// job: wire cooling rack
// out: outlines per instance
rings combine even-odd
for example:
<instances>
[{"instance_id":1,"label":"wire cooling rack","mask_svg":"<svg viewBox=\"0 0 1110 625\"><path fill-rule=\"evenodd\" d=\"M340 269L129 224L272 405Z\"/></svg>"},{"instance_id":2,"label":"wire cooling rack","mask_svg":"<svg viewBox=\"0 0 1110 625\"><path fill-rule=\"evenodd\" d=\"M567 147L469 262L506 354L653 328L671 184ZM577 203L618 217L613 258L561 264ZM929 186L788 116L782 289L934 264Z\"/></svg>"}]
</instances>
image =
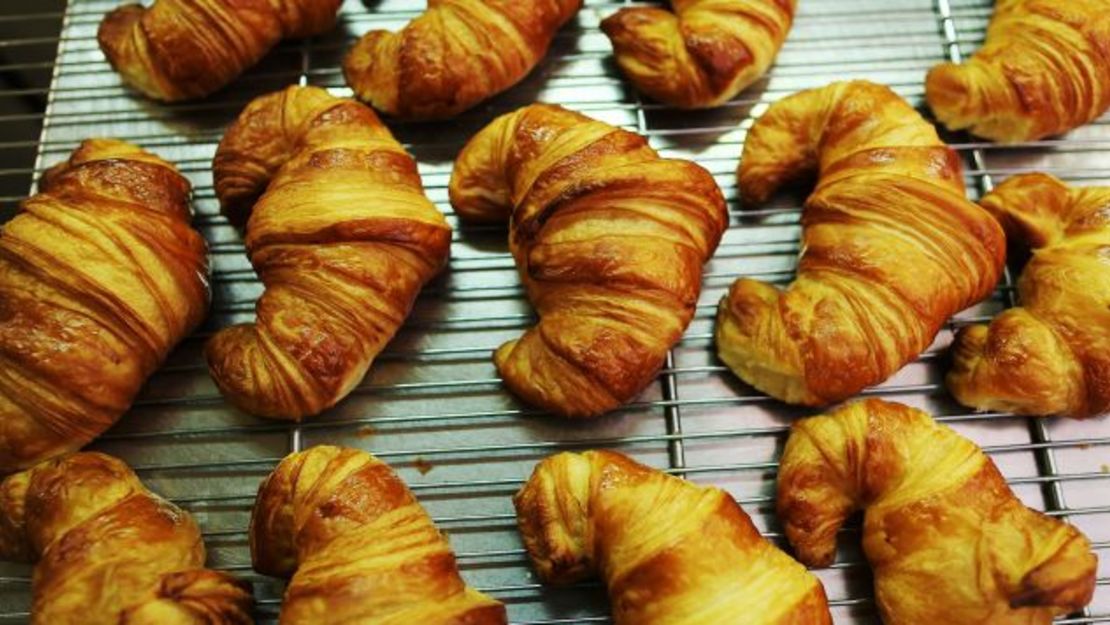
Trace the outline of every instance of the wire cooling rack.
<instances>
[{"instance_id":1,"label":"wire cooling rack","mask_svg":"<svg viewBox=\"0 0 1110 625\"><path fill-rule=\"evenodd\" d=\"M560 32L546 61L520 86L450 123L390 125L419 161L428 194L457 226L445 194L451 161L463 141L497 114L534 101L556 102L644 134L665 155L694 159L713 172L727 197L733 222L707 272L696 318L653 385L637 401L610 417L583 424L554 420L514 402L500 386L489 351L534 323L499 227L456 229L449 269L425 290L408 322L349 399L327 414L298 427L255 419L222 403L200 356L204 339L224 324L250 319L260 289L235 232L218 213L208 166L223 129L252 97L292 83L315 84L347 96L338 63L355 37L372 28L398 29L424 7L418 0L346 0L338 29L311 41L282 43L265 61L220 94L196 103L160 106L123 89L96 47L96 24L117 0L72 0L64 16L45 116L5 116L0 124L44 123L35 169L0 170L0 176L37 174L89 136L112 136L135 142L177 163L195 185L196 224L211 244L215 300L209 321L174 353L127 416L94 446L127 459L151 487L191 511L203 526L212 564L255 582L260 623L276 621L282 584L251 572L245 530L258 481L291 449L329 442L368 449L396 467L453 542L467 581L507 603L513 624L608 623L604 590L596 582L562 589L543 588L532 574L515 530L510 497L540 458L559 450L609 446L688 479L720 485L733 493L769 538L780 539L772 513L776 462L790 421L807 413L761 396L732 377L713 356L712 329L715 306L733 279L743 275L787 282L795 264L802 192L759 210L740 211L733 175L746 130L769 103L790 93L838 79L866 78L890 85L914 104L922 104L924 72L933 64L967 54L980 44L992 6L985 0L801 0L797 21L772 73L732 102L714 111L682 112L641 100L619 77L598 21L627 3L611 0L589 0L575 22ZM953 402L942 388L945 350L957 325L987 320L1013 301L1009 275L993 298L955 318L926 353L885 384L865 392L925 408L986 447L1024 502L1078 525L1094 541L1102 562L1095 601L1087 611L1064 618L1063 623L1110 623L1110 421L1036 421L999 414L975 414ZM1110 117L1058 139L1007 147L947 137L965 158L969 193L976 196L1007 175L1034 170L1049 172L1076 184L1110 184ZM857 547L859 531L848 528L837 564L817 572L827 588L837 624L877 623L867 568ZM25 623L29 604L29 567L0 565L0 623ZM55 44L38 38L16 39L0 46ZM59 15L37 13L22 20L58 19ZM9 213L19 198L0 198ZM0 141L4 150L28 146Z\"/></svg>"}]
</instances>

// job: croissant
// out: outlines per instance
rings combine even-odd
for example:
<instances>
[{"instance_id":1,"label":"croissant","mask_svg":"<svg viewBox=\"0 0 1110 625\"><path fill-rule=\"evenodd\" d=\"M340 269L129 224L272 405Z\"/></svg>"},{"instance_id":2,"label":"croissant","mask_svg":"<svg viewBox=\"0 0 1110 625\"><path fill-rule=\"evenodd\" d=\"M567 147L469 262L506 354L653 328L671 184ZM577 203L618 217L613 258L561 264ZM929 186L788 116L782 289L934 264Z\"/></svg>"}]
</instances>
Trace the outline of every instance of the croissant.
<instances>
[{"instance_id":1,"label":"croissant","mask_svg":"<svg viewBox=\"0 0 1110 625\"><path fill-rule=\"evenodd\" d=\"M40 192L24 201L21 212L0 230L0 476L81 447L109 428L130 406L141 387L174 346L204 318L208 304L206 248L201 236L190 227L189 184L170 163L119 140L85 140L67 161L48 170L39 184Z\"/></svg>"},{"instance_id":2,"label":"croissant","mask_svg":"<svg viewBox=\"0 0 1110 625\"><path fill-rule=\"evenodd\" d=\"M341 0L156 0L150 7L134 4L124 5L108 13L98 28L98 43L109 62L127 84L153 99L170 102L201 98L226 86L247 69L257 63L282 39L308 37L324 33L334 26Z\"/></svg>"},{"instance_id":3,"label":"croissant","mask_svg":"<svg viewBox=\"0 0 1110 625\"><path fill-rule=\"evenodd\" d=\"M915 625L938 623L949 625L1048 625L1056 615L1079 609L1090 601L1095 586L1097 560L1087 539L1073 527L1024 506L1011 491L994 463L974 444L917 409L874 399L845 405L828 414L795 423L782 456L778 482L778 513L787 537L803 564L827 567L834 559L837 533L847 516L857 509L864 509L863 550L874 572L877 606L886 625Z\"/></svg>"},{"instance_id":4,"label":"croissant","mask_svg":"<svg viewBox=\"0 0 1110 625\"><path fill-rule=\"evenodd\" d=\"M247 411L265 417L296 419L317 414L345 397L364 376L372 361L402 324L422 286L446 264L452 232L442 215L424 195L416 164L370 109L352 100L332 97L321 88L292 87L260 98L249 104L221 141L213 164L215 188L225 214L236 225L247 221L245 243L250 260L266 289L256 305L257 321L220 330L207 344L206 355L213 378L227 399Z\"/></svg>"},{"instance_id":5,"label":"croissant","mask_svg":"<svg viewBox=\"0 0 1110 625\"><path fill-rule=\"evenodd\" d=\"M1067 131L1094 120L1110 108L1110 0L998 0L982 47L964 64L945 63L935 67L926 75L926 99L938 119L951 130L969 129L973 134L996 141L1010 143L1035 140Z\"/></svg>"},{"instance_id":6,"label":"croissant","mask_svg":"<svg viewBox=\"0 0 1110 625\"><path fill-rule=\"evenodd\" d=\"M568 417L597 416L630 400L652 381L671 347L679 340L693 315L700 290L702 267L716 248L728 220L724 200L711 174L692 162L660 158L643 137L552 105L532 105L498 118L469 141L457 158L448 188L451 202L461 219L475 221L510 221L510 247L529 297L541 319L519 339L503 344L493 357L506 386L529 403Z\"/></svg>"},{"instance_id":7,"label":"croissant","mask_svg":"<svg viewBox=\"0 0 1110 625\"><path fill-rule=\"evenodd\" d=\"M206 555L200 531L190 515L146 489L125 462L104 454L85 452L48 461L0 481L0 559L36 562L33 575L31 622L36 625L250 625L252 601L250 586L225 574L203 568Z\"/></svg>"},{"instance_id":8,"label":"croissant","mask_svg":"<svg viewBox=\"0 0 1110 625\"><path fill-rule=\"evenodd\" d=\"M557 31L579 11L583 0L436 0L418 17L409 23L398 33L380 30L368 32L351 49L343 63L345 79L357 97L387 114L408 119L444 119L452 117L509 88L525 77L546 54Z\"/></svg>"},{"instance_id":9,"label":"croissant","mask_svg":"<svg viewBox=\"0 0 1110 625\"><path fill-rule=\"evenodd\" d=\"M783 291L761 282L740 278L720 304L716 334L720 358L743 380L778 399L795 404L818 405L840 401L886 379L930 345L945 321L953 314L990 295L1000 275L1006 255L1003 230L987 212L967 200L958 155L939 140L933 127L890 89L867 82L847 82L799 93L772 105L748 132L738 178L745 205L760 204L785 182L816 168L820 180L804 206L802 244L796 280Z\"/></svg>"},{"instance_id":10,"label":"croissant","mask_svg":"<svg viewBox=\"0 0 1110 625\"><path fill-rule=\"evenodd\" d=\"M1010 178L980 202L1004 225L1011 243L1033 249L1017 286L1022 306L1002 312L990 325L965 326L958 332L953 348L953 367L947 378L948 387L960 402L978 409L1008 411L1026 415L1062 415L1077 418L1093 417L1110 409L1110 268L1105 259L1110 245L1110 187L1070 189L1052 175L1032 174Z\"/></svg>"},{"instance_id":11,"label":"croissant","mask_svg":"<svg viewBox=\"0 0 1110 625\"><path fill-rule=\"evenodd\" d=\"M600 574L609 589L615 625L832 625L823 585L811 573L762 537L746 514L728 493L716 488L699 486L639 464L616 452L588 451L584 453L562 453L543 460L514 499L519 527L526 549L543 581L567 585Z\"/></svg>"},{"instance_id":12,"label":"croissant","mask_svg":"<svg viewBox=\"0 0 1110 625\"><path fill-rule=\"evenodd\" d=\"M612 42L618 66L638 90L661 102L681 108L707 108L718 106L731 99L765 74L773 62L792 25L797 0L671 0L673 12L657 7L624 8L601 22L601 28Z\"/></svg>"},{"instance_id":13,"label":"croissant","mask_svg":"<svg viewBox=\"0 0 1110 625\"><path fill-rule=\"evenodd\" d=\"M398 624L445 625L506 625L505 606L467 586L460 576L450 545L405 485L386 464L359 449L319 446L287 456L261 485L250 521L250 545L254 569L263 574L290 578L281 611L280 625L375 625Z\"/></svg>"}]
</instances>

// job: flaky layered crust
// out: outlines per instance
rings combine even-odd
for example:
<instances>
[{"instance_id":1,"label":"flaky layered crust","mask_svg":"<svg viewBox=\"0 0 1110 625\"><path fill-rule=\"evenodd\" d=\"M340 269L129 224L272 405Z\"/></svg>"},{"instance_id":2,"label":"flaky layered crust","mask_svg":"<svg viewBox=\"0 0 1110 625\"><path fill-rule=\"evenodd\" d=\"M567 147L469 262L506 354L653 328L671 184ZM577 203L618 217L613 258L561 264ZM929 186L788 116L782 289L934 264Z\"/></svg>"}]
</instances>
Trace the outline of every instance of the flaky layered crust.
<instances>
[{"instance_id":1,"label":"flaky layered crust","mask_svg":"<svg viewBox=\"0 0 1110 625\"><path fill-rule=\"evenodd\" d=\"M206 353L212 375L224 395L242 409L266 417L296 419L316 414L340 401L360 382L375 357L401 326L422 286L446 264L452 232L441 214L425 196L415 163L370 109L352 100L336 98L316 87L294 87L256 99L246 108L221 141L213 165L216 192L223 211L234 224L246 223L245 245L253 267L266 287L256 306L257 321L220 330L207 344Z\"/></svg>"},{"instance_id":2,"label":"flaky layered crust","mask_svg":"<svg viewBox=\"0 0 1110 625\"><path fill-rule=\"evenodd\" d=\"M289 578L280 615L280 625L402 625L506 625L505 606L471 588L461 579L451 547L401 480L383 463L359 449L319 446L286 457L260 487L251 518L250 541L253 565L259 573Z\"/></svg>"},{"instance_id":3,"label":"flaky layered crust","mask_svg":"<svg viewBox=\"0 0 1110 625\"><path fill-rule=\"evenodd\" d=\"M939 140L933 127L889 88L865 82L848 82L796 94L772 105L748 132L738 178L746 206L760 204L784 183L816 169L819 182L804 204L801 253L796 280L783 290L751 279L739 279L721 302L716 333L719 356L737 375L760 390L789 403L820 405L847 399L868 386L882 382L929 346L948 317L991 294L1004 265L1004 232L988 213L966 199L959 157Z\"/></svg>"},{"instance_id":4,"label":"flaky layered crust","mask_svg":"<svg viewBox=\"0 0 1110 625\"><path fill-rule=\"evenodd\" d=\"M1060 415L1084 419L1110 410L1110 267L1105 254L1110 247L1110 187L1070 188L1056 178L1041 173L1011 177L980 202L1005 226L1012 249L1033 252L1017 284L1020 306L1005 311L989 324L961 328L953 347L953 367L947 378L948 386L961 403L983 410L1009 411L1027 415Z\"/></svg>"},{"instance_id":5,"label":"flaky layered crust","mask_svg":"<svg viewBox=\"0 0 1110 625\"><path fill-rule=\"evenodd\" d=\"M307 37L331 30L342 0L157 0L147 8L137 3L122 6L108 13L99 27L98 38L101 50L126 83L151 98L171 102L204 97L224 87L268 53L281 39Z\"/></svg>"},{"instance_id":6,"label":"flaky layered crust","mask_svg":"<svg viewBox=\"0 0 1110 625\"><path fill-rule=\"evenodd\" d=\"M732 497L718 489L698 486L639 464L616 452L590 451L581 454L562 453L543 460L514 499L522 538L535 568L545 583L568 584L599 575L608 588L616 625L819 625L832 624L822 584L813 575L762 537Z\"/></svg>"},{"instance_id":7,"label":"flaky layered crust","mask_svg":"<svg viewBox=\"0 0 1110 625\"><path fill-rule=\"evenodd\" d=\"M225 574L203 568L205 552L199 529L189 514L148 491L122 461L99 453L79 453L43 463L0 482L0 559L36 561L33 575L31 621L35 625L251 625L252 598L249 586Z\"/></svg>"},{"instance_id":8,"label":"flaky layered crust","mask_svg":"<svg viewBox=\"0 0 1110 625\"><path fill-rule=\"evenodd\" d=\"M956 625L1047 625L1055 616L1080 609L1090 601L1095 587L1097 559L1088 540L1075 528L1024 506L1013 494L992 461L976 445L919 411L899 404L870 400L847 405L827 414L795 423L782 458L778 486L778 515L801 562L811 566L827 566L834 560L838 530L853 511L864 509L863 548L874 573L877 604L885 625L918 625L929 622Z\"/></svg>"},{"instance_id":9,"label":"flaky layered crust","mask_svg":"<svg viewBox=\"0 0 1110 625\"><path fill-rule=\"evenodd\" d=\"M969 129L973 134L1004 143L1036 140L1073 129L1097 118L1110 107L1110 0L998 0L983 46L963 64L945 63L932 69L926 79L926 98L936 117L947 127L954 130Z\"/></svg>"},{"instance_id":10,"label":"flaky layered crust","mask_svg":"<svg viewBox=\"0 0 1110 625\"><path fill-rule=\"evenodd\" d=\"M498 118L469 141L456 160L449 187L451 203L462 219L472 221L510 221L510 247L529 297L541 319L520 338L500 346L493 357L505 384L525 401L566 417L597 416L632 399L653 380L669 349L680 338L692 316L700 290L702 266L714 252L727 222L724 200L711 175L693 162L660 158L640 136L555 106L534 104Z\"/></svg>"},{"instance_id":11,"label":"flaky layered crust","mask_svg":"<svg viewBox=\"0 0 1110 625\"><path fill-rule=\"evenodd\" d=\"M48 170L40 184L40 192L22 203L20 213L0 230L0 476L79 448L109 428L131 404L143 383L173 348L203 318L208 306L207 271L204 240L190 227L189 184L170 164L129 144L111 140L92 140L83 142L69 160Z\"/></svg>"},{"instance_id":12,"label":"flaky layered crust","mask_svg":"<svg viewBox=\"0 0 1110 625\"><path fill-rule=\"evenodd\" d=\"M636 88L659 101L682 108L707 108L720 105L731 99L765 74L773 62L791 27L797 0L671 0L672 11L654 7L624 8L602 21L601 28L611 40L619 67Z\"/></svg>"},{"instance_id":13,"label":"flaky layered crust","mask_svg":"<svg viewBox=\"0 0 1110 625\"><path fill-rule=\"evenodd\" d=\"M386 114L409 119L443 119L451 117L512 86L525 77L545 55L557 31L579 11L583 0L443 0L429 3L427 10L396 33L378 30L369 32L358 41L348 54L343 65L346 80L358 97Z\"/></svg>"}]
</instances>

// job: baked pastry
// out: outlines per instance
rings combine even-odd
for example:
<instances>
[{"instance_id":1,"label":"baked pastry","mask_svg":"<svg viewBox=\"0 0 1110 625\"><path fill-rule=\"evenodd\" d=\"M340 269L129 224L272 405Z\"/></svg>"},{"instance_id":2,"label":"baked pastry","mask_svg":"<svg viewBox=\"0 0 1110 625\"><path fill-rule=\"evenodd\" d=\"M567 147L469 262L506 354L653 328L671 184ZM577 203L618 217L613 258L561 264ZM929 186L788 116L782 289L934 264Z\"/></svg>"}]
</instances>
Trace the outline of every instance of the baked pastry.
<instances>
[{"instance_id":1,"label":"baked pastry","mask_svg":"<svg viewBox=\"0 0 1110 625\"><path fill-rule=\"evenodd\" d=\"M39 184L40 192L24 201L20 213L0 230L0 476L82 447L109 428L130 406L141 387L177 343L202 321L208 306L206 248L202 237L190 227L189 183L172 165L134 146L115 140L85 140L67 161L48 169Z\"/></svg>"},{"instance_id":2,"label":"baked pastry","mask_svg":"<svg viewBox=\"0 0 1110 625\"><path fill-rule=\"evenodd\" d=\"M832 625L824 589L816 577L761 536L749 518L728 493L716 488L699 486L639 464L618 453L606 451L555 454L540 463L514 500L520 532L529 555L543 582L568 584L599 575L609 589L615 625Z\"/></svg>"},{"instance_id":3,"label":"baked pastry","mask_svg":"<svg viewBox=\"0 0 1110 625\"><path fill-rule=\"evenodd\" d=\"M450 545L402 481L383 463L366 452L348 448L320 446L287 456L260 487L250 521L250 545L254 569L263 574L289 578L280 615L281 625L418 623L422 625L506 625L505 606L467 586L460 577Z\"/></svg>"},{"instance_id":4,"label":"baked pastry","mask_svg":"<svg viewBox=\"0 0 1110 625\"><path fill-rule=\"evenodd\" d=\"M438 273L448 257L451 231L442 215L425 196L415 163L370 109L352 100L336 98L316 87L293 87L252 101L222 139L213 162L215 187L224 214L235 224L246 223L245 245L253 267L267 288L256 305L257 321L223 329L209 340L205 351L213 378L228 400L250 413L273 418L298 419L319 413L341 400L362 380L372 361L402 324L422 286Z\"/></svg>"},{"instance_id":5,"label":"baked pastry","mask_svg":"<svg viewBox=\"0 0 1110 625\"><path fill-rule=\"evenodd\" d=\"M935 115L944 125L953 130L969 129L975 135L1005 143L1030 141L1065 132L1095 119L1110 108L1110 0L998 0L982 47L963 64L944 63L933 68L926 77L926 98Z\"/></svg>"},{"instance_id":6,"label":"baked pastry","mask_svg":"<svg viewBox=\"0 0 1110 625\"><path fill-rule=\"evenodd\" d=\"M527 75L546 54L557 31L579 11L583 0L441 0L430 3L426 10L397 33L381 30L367 32L350 51L342 64L346 81L357 97L389 115L409 119L444 119L452 117L513 86Z\"/></svg>"},{"instance_id":7,"label":"baked pastry","mask_svg":"<svg viewBox=\"0 0 1110 625\"><path fill-rule=\"evenodd\" d=\"M739 170L739 183L745 206L759 205L783 184L816 169L819 183L804 205L801 251L796 280L785 289L742 277L720 304L716 334L720 358L747 383L781 400L795 404L820 405L845 400L866 387L885 380L928 347L949 317L992 293L1004 265L1005 245L1003 230L987 212L966 199L960 159L912 107L887 87L857 80L801 92L772 105L748 133Z\"/></svg>"},{"instance_id":8,"label":"baked pastry","mask_svg":"<svg viewBox=\"0 0 1110 625\"><path fill-rule=\"evenodd\" d=\"M98 43L109 62L127 84L153 99L170 102L201 98L226 86L247 69L257 63L282 39L308 37L324 33L333 27L341 0L156 0L149 8L138 4L124 5L108 13L98 28Z\"/></svg>"},{"instance_id":9,"label":"baked pastry","mask_svg":"<svg viewBox=\"0 0 1110 625\"><path fill-rule=\"evenodd\" d=\"M975 445L921 411L875 399L847 404L826 415L798 421L793 427L782 457L778 481L778 515L800 561L810 566L829 566L835 557L837 531L852 512L864 510L863 549L874 573L877 604L885 625L917 625L934 622L949 625L1048 625L1054 617L1081 608L1089 602L1095 587L1097 559L1087 538L1071 526L1024 506L1011 491L994 463Z\"/></svg>"},{"instance_id":10,"label":"baked pastry","mask_svg":"<svg viewBox=\"0 0 1110 625\"><path fill-rule=\"evenodd\" d=\"M1060 415L1078 418L1092 417L1110 409L1110 269L1105 252L1110 248L1110 187L1070 188L1056 178L1041 173L1011 177L980 202L1003 224L1013 247L1033 251L1017 285L1021 306L1005 311L988 325L965 326L958 332L953 348L953 367L947 378L948 387L961 403L978 409L1007 411L1025 415Z\"/></svg>"},{"instance_id":11,"label":"baked pastry","mask_svg":"<svg viewBox=\"0 0 1110 625\"><path fill-rule=\"evenodd\" d=\"M672 11L657 7L626 7L601 22L601 28L612 42L618 66L638 90L663 103L682 108L708 108L720 105L731 99L765 74L773 62L792 25L797 0L671 0Z\"/></svg>"},{"instance_id":12,"label":"baked pastry","mask_svg":"<svg viewBox=\"0 0 1110 625\"><path fill-rule=\"evenodd\" d=\"M225 574L204 568L205 550L200 531L190 515L146 489L127 465L112 456L83 452L48 461L0 481L0 559L35 562L32 585L31 624L36 625L82 624L102 625L250 625L252 601L250 586Z\"/></svg>"},{"instance_id":13,"label":"baked pastry","mask_svg":"<svg viewBox=\"0 0 1110 625\"><path fill-rule=\"evenodd\" d=\"M728 221L724 200L711 174L692 162L660 158L643 137L553 105L530 105L498 118L469 141L457 158L449 186L450 200L460 218L471 221L510 221L510 248L530 299L541 321L518 339L502 345L493 356L507 387L531 404L568 417L597 416L632 399L650 383L691 320L700 290L702 267L715 250Z\"/></svg>"}]
</instances>

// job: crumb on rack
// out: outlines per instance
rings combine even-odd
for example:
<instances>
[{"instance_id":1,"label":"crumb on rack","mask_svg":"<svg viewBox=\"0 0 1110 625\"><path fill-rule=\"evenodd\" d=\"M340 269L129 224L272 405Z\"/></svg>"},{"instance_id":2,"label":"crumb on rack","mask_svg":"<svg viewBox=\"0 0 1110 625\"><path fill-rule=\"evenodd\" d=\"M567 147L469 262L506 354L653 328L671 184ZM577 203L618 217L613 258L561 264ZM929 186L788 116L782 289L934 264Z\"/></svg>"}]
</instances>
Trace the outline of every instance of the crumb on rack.
<instances>
[{"instance_id":1,"label":"crumb on rack","mask_svg":"<svg viewBox=\"0 0 1110 625\"><path fill-rule=\"evenodd\" d=\"M413 462L415 468L419 471L421 475L425 475L429 473L434 467L432 463L422 457L417 457Z\"/></svg>"}]
</instances>

